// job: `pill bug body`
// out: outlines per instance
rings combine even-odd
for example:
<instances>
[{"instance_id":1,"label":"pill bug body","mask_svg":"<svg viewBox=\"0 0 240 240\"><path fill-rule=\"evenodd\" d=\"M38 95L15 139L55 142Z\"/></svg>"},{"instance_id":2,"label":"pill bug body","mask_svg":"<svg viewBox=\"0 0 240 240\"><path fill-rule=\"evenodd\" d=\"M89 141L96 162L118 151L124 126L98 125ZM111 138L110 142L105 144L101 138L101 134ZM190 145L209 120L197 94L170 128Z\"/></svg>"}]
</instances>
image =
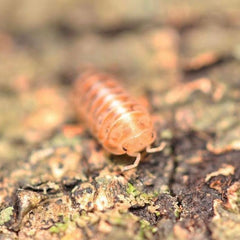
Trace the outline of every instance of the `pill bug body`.
<instances>
[{"instance_id":1,"label":"pill bug body","mask_svg":"<svg viewBox=\"0 0 240 240\"><path fill-rule=\"evenodd\" d=\"M76 80L74 84L72 97L74 106L78 117L82 119L90 130L92 134L96 137L103 147L111 153L118 155L127 154L130 156L137 156L137 154L152 144L155 139L155 133L150 116L146 109L131 97L119 84L112 76L104 73L89 72L84 74Z\"/></svg>"}]
</instances>

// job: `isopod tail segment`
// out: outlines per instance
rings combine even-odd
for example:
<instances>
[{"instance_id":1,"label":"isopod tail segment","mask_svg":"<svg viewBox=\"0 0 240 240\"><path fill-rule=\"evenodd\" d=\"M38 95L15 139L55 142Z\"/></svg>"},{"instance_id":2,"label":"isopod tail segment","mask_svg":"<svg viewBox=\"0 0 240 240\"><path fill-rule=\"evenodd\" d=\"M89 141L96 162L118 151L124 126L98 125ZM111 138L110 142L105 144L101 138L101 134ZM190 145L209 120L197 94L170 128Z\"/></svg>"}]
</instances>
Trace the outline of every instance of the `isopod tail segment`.
<instances>
[{"instance_id":1,"label":"isopod tail segment","mask_svg":"<svg viewBox=\"0 0 240 240\"><path fill-rule=\"evenodd\" d=\"M135 153L137 154L133 154L129 155L132 157L136 157L136 158L133 164L126 166L123 168L123 171L127 171L137 167L139 165L141 158L141 153ZM146 148L146 152L149 153L153 153L160 152L166 147L167 143L168 142L163 142L157 147L151 148L151 146L149 146Z\"/></svg>"}]
</instances>

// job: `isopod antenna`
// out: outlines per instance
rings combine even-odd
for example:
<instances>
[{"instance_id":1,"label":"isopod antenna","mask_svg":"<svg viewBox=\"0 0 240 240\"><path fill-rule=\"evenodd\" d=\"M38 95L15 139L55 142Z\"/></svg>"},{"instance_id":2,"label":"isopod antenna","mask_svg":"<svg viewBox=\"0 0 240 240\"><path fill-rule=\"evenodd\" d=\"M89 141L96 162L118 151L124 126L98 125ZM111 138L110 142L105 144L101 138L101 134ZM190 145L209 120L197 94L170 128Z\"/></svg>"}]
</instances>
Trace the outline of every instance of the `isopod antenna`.
<instances>
[{"instance_id":1,"label":"isopod antenna","mask_svg":"<svg viewBox=\"0 0 240 240\"><path fill-rule=\"evenodd\" d=\"M153 153L162 151L166 146L167 144L167 142L161 142L161 143L158 147L152 148L150 147L152 146L148 146L146 149L146 152L149 153Z\"/></svg>"},{"instance_id":2,"label":"isopod antenna","mask_svg":"<svg viewBox=\"0 0 240 240\"><path fill-rule=\"evenodd\" d=\"M137 167L139 165L141 158L141 153L137 153L136 155L131 155L132 157L136 157L136 158L133 164L126 166L123 168L123 171L127 171ZM158 146L159 147L151 148L151 146L149 146L146 148L146 152L149 153L153 153L160 152L166 147L167 143L168 142L163 141L165 142L160 142L162 143Z\"/></svg>"}]
</instances>

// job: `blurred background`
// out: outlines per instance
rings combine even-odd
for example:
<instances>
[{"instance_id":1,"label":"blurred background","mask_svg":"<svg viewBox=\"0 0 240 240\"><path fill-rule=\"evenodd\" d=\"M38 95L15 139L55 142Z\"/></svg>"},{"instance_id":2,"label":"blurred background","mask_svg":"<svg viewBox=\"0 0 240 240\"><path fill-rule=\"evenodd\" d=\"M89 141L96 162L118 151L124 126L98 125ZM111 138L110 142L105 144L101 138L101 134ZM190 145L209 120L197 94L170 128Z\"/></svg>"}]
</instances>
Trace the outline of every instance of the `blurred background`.
<instances>
[{"instance_id":1,"label":"blurred background","mask_svg":"<svg viewBox=\"0 0 240 240\"><path fill-rule=\"evenodd\" d=\"M147 239L240 239L239 230L240 128L240 0L125 0L0 0L0 239ZM122 166L128 165L132 159L125 156L120 157L107 154L78 121L69 98L74 79L89 66L114 74L129 91L134 96L149 109L157 132L156 146L163 140L167 140L168 146L160 153L144 155L141 164L132 172L119 172Z\"/></svg>"},{"instance_id":2,"label":"blurred background","mask_svg":"<svg viewBox=\"0 0 240 240\"><path fill-rule=\"evenodd\" d=\"M207 76L223 82L227 81L226 76L231 75L231 81L236 85L239 81L240 71L236 62L227 62L233 57L239 60L240 50L240 4L239 0L186 1L182 0L130 0L126 1L108 0L54 0L50 1L42 0L0 0L0 163L12 162L22 158L28 150L35 146L51 135L53 131L64 123L71 122L73 118L68 103L68 93L72 81L85 67L92 66L113 73L123 80L125 85L128 85L134 95L141 96L153 91L164 93L175 86L199 78ZM207 72L200 70L206 66L226 61L229 65L221 71L212 70ZM162 105L162 99L158 98L158 94L152 104L155 109L167 107Z\"/></svg>"}]
</instances>

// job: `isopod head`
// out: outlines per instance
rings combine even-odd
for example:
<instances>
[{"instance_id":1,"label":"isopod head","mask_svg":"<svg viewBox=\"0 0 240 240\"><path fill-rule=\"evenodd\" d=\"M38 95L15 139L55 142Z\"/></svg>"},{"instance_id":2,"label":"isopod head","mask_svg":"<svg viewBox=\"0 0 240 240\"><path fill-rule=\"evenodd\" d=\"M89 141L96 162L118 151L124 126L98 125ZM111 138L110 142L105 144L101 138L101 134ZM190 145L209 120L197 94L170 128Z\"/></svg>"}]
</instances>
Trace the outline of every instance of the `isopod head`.
<instances>
[{"instance_id":1,"label":"isopod head","mask_svg":"<svg viewBox=\"0 0 240 240\"><path fill-rule=\"evenodd\" d=\"M151 130L142 130L142 131L133 137L127 139L123 142L122 147L122 148L128 155L133 156L134 156L141 151L151 145L154 141L155 137L155 133Z\"/></svg>"},{"instance_id":2,"label":"isopod head","mask_svg":"<svg viewBox=\"0 0 240 240\"><path fill-rule=\"evenodd\" d=\"M131 156L135 156L135 155L149 146L154 142L155 138L155 131L153 130L153 126L149 115L138 112L134 112L124 116L117 121L114 126L109 133L108 138L108 144L116 148L110 150L116 154L123 154L125 153Z\"/></svg>"}]
</instances>

